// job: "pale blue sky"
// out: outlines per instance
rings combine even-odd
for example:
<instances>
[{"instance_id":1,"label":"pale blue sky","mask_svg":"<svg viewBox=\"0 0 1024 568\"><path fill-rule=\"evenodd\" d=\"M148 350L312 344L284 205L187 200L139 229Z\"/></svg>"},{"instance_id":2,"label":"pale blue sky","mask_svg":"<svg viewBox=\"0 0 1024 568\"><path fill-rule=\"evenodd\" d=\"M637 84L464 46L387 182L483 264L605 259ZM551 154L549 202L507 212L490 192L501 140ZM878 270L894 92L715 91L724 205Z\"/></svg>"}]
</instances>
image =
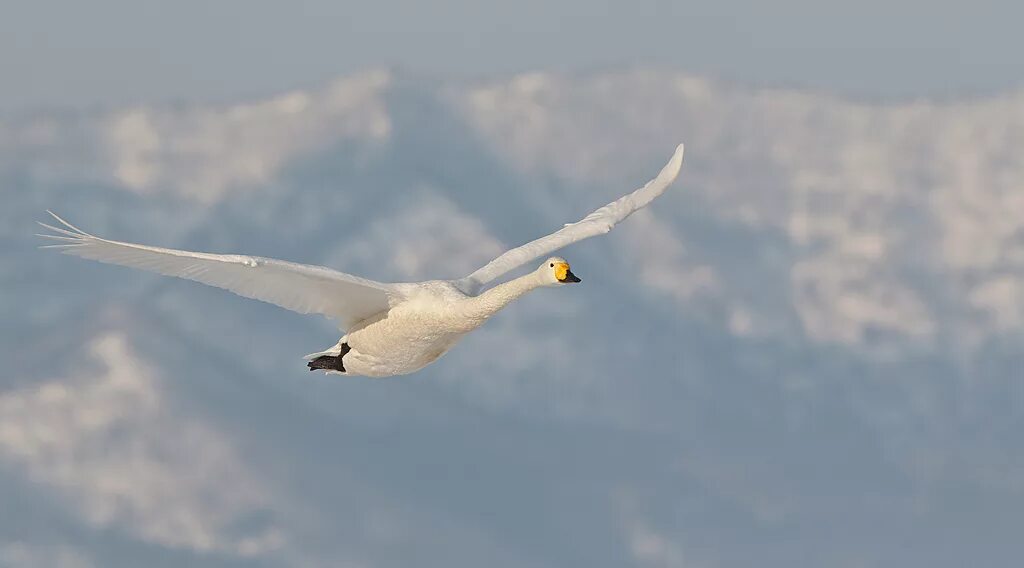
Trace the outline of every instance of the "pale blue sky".
<instances>
[{"instance_id":1,"label":"pale blue sky","mask_svg":"<svg viewBox=\"0 0 1024 568\"><path fill-rule=\"evenodd\" d=\"M684 2L665 0L594 0L481 2L470 0L379 0L375 1L155 0L0 0L0 110L9 111L51 105L106 105L145 100L221 100L316 85L339 75L381 65L450 76L485 75L539 69L573 71L640 65L659 65L748 83L814 86L862 97L945 96L994 91L1020 85L1024 74L1024 40L1019 30L1024 10L1017 2L912 0L807 1L803 0Z\"/></svg>"}]
</instances>

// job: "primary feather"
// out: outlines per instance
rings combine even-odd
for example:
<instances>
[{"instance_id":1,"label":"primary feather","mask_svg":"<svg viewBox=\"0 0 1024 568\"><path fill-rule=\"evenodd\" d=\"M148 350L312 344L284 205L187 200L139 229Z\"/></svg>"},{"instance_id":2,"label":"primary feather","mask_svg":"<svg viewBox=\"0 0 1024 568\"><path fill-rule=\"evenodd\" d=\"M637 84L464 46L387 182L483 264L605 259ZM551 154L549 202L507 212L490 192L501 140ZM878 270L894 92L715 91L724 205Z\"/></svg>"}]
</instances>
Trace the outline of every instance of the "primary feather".
<instances>
[{"instance_id":1,"label":"primary feather","mask_svg":"<svg viewBox=\"0 0 1024 568\"><path fill-rule=\"evenodd\" d=\"M390 303L399 300L400 294L393 286L353 276L320 266L306 265L268 258L242 255L225 255L186 251L115 241L97 237L79 229L53 213L49 212L64 228L39 223L54 233L41 235L61 242L49 247L60 249L63 253L102 262L131 267L191 280L230 291L242 296L263 301L303 314L322 314L338 320L345 328L390 307Z\"/></svg>"}]
</instances>

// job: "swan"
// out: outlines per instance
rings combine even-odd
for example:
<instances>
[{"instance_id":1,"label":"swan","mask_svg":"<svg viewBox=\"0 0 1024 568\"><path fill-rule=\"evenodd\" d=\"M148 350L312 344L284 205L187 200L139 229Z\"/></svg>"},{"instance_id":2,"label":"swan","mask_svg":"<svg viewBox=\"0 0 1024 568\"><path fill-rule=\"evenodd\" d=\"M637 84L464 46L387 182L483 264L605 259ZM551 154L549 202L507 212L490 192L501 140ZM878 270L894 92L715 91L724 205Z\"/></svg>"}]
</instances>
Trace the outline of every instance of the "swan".
<instances>
[{"instance_id":1,"label":"swan","mask_svg":"<svg viewBox=\"0 0 1024 568\"><path fill-rule=\"evenodd\" d=\"M381 283L326 268L246 255L226 255L184 251L109 240L84 232L51 211L46 211L64 228L38 223L51 232L37 235L60 242L42 247L101 262L137 268L222 288L245 297L260 300L303 314L321 314L336 320L345 333L332 348L306 356L308 369L353 376L386 377L413 373L436 361L466 335L517 298L539 287L557 287L580 282L565 259L553 255L527 275L486 288L497 278L530 261L587 238L608 232L611 228L661 195L678 176L685 148L681 143L659 174L646 185L551 234L508 251L462 279L406 283Z\"/></svg>"}]
</instances>

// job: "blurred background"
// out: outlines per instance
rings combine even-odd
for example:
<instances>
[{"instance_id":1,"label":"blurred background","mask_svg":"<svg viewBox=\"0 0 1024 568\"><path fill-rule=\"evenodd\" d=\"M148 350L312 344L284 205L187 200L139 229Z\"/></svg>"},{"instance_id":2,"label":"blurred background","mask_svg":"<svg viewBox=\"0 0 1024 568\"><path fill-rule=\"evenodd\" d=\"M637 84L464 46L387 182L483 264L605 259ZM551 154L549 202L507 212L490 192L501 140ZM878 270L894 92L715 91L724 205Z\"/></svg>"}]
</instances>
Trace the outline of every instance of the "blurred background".
<instances>
[{"instance_id":1,"label":"blurred background","mask_svg":"<svg viewBox=\"0 0 1024 568\"><path fill-rule=\"evenodd\" d=\"M1020 4L989 2L634 1L417 2L48 0L32 3L0 1L0 505L0 566L76 568L128 566L469 567L1009 566L1019 563L1024 509L1024 64ZM245 253L319 264L387 282L462 276L503 250L554 230L646 182L683 140L688 148L681 179L662 199L609 234L562 251L585 283L571 290L540 290L506 310L432 366L413 376L383 381L309 374L300 356L333 344L339 335L327 320L304 317L203 286L38 251L35 224L49 208L102 237L196 250Z\"/></svg>"}]
</instances>

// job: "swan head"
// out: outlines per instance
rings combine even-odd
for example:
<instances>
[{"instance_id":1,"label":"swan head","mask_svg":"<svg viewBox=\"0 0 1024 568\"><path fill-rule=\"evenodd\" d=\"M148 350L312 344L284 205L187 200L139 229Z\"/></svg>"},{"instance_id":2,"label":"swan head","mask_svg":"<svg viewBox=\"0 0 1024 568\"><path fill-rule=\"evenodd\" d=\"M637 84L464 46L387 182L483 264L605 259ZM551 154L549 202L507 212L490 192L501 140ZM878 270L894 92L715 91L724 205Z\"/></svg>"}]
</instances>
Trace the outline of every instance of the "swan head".
<instances>
[{"instance_id":1,"label":"swan head","mask_svg":"<svg viewBox=\"0 0 1024 568\"><path fill-rule=\"evenodd\" d=\"M567 261L559 257L551 257L540 266L538 270L544 284L548 286L556 286L571 283L577 283L581 281L577 276L573 274Z\"/></svg>"}]
</instances>

